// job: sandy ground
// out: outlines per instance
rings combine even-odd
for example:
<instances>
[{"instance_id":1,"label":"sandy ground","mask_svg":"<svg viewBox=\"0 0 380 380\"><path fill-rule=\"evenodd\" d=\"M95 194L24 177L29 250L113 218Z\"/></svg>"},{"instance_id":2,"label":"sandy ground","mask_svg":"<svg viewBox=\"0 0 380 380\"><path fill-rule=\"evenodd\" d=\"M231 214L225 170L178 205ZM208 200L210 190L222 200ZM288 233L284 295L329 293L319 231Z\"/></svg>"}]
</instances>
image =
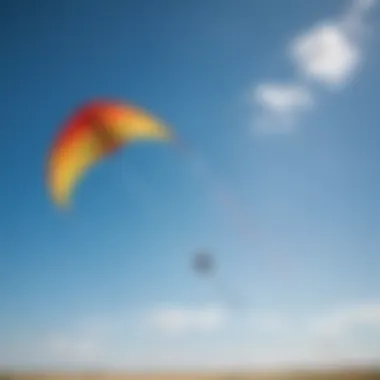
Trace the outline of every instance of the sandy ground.
<instances>
[{"instance_id":1,"label":"sandy ground","mask_svg":"<svg viewBox=\"0 0 380 380\"><path fill-rule=\"evenodd\" d=\"M279 379L288 380L313 380L326 379L339 380L343 379L354 380L371 380L380 379L380 370L378 371L358 371L314 372L264 373L237 373L233 374L223 373L133 373L42 373L26 373L0 374L0 380L136 380L215 380L275 380Z\"/></svg>"}]
</instances>

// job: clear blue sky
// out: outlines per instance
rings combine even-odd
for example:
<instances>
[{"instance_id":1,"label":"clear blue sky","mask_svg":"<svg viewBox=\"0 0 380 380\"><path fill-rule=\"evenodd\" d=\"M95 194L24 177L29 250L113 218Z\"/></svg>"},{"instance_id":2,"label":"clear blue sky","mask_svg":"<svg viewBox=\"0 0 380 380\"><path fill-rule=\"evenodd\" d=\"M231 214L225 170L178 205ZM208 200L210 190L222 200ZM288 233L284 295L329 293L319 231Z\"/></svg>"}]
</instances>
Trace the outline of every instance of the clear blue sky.
<instances>
[{"instance_id":1,"label":"clear blue sky","mask_svg":"<svg viewBox=\"0 0 380 380\"><path fill-rule=\"evenodd\" d=\"M350 2L262 1L239 0L155 1L81 0L60 2L3 1L0 16L1 39L0 88L2 123L0 130L0 160L1 182L0 215L0 339L3 352L17 352L39 337L68 328L85 316L134 315L162 304L198 306L222 301L212 285L197 278L188 266L191 254L203 247L216 253L222 277L240 294L249 308L309 313L337 304L351 304L380 297L379 255L380 241L379 108L380 88L378 41L371 39L360 69L344 90L336 93L317 88L318 104L290 133L258 134L253 131L256 110L245 100L259 82L290 80L294 71L284 49L292 38L321 19L337 16ZM75 195L75 210L70 214L60 213L50 201L44 182L44 167L49 147L63 119L77 104L96 97L123 99L145 107L168 122L205 157L213 175L227 187L253 226L251 242L215 199L215 188L192 169L192 158L166 145L146 144L125 149L121 154L96 166L85 178ZM218 342L238 341L238 327L201 340L202 347ZM280 255L290 269L285 279L267 263ZM138 337L129 333L130 341L111 345L117 351L118 344L133 345L156 333L147 330ZM19 360L9 359L11 363L26 364L19 352ZM137 320L129 326L130 332L137 330ZM136 363L145 364L142 353Z\"/></svg>"}]
</instances>

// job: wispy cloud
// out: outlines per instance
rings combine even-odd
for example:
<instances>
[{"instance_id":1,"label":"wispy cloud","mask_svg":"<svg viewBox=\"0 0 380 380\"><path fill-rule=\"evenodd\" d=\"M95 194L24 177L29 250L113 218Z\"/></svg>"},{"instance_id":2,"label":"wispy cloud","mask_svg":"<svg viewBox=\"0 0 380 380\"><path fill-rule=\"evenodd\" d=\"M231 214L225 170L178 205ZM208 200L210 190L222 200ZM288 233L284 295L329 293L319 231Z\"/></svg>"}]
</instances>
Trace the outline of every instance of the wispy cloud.
<instances>
[{"instance_id":1,"label":"wispy cloud","mask_svg":"<svg viewBox=\"0 0 380 380\"><path fill-rule=\"evenodd\" d=\"M159 308L148 314L148 320L153 326L161 331L180 334L196 331L208 331L217 329L223 326L226 320L227 315L223 309L211 306L201 308L168 307Z\"/></svg>"},{"instance_id":2,"label":"wispy cloud","mask_svg":"<svg viewBox=\"0 0 380 380\"><path fill-rule=\"evenodd\" d=\"M319 336L324 336L336 338L347 337L347 335L352 334L354 329L362 326L376 330L380 333L380 303L368 303L334 310L311 321L310 327L311 331Z\"/></svg>"},{"instance_id":3,"label":"wispy cloud","mask_svg":"<svg viewBox=\"0 0 380 380\"><path fill-rule=\"evenodd\" d=\"M197 307L189 307L174 305L138 312L132 317L125 314L100 318L84 318L73 326L46 332L38 337L21 337L14 343L0 341L0 367L35 366L49 368L56 366L78 368L163 368L243 366L271 367L316 366L328 366L350 364L372 364L380 361L380 301L355 304L319 311L313 315L297 313L290 314L279 310L245 310L243 314L228 313L217 306ZM213 331L212 339L207 335ZM175 336L182 339L171 339Z\"/></svg>"},{"instance_id":4,"label":"wispy cloud","mask_svg":"<svg viewBox=\"0 0 380 380\"><path fill-rule=\"evenodd\" d=\"M375 330L380 333L380 302L363 302L351 305L332 308L315 314L306 316L292 315L275 311L258 311L252 312L250 319L250 326L255 330L267 331L271 333L290 332L294 334L295 330L301 331L304 336L330 337L337 337L349 334L358 326L364 326Z\"/></svg>"},{"instance_id":5,"label":"wispy cloud","mask_svg":"<svg viewBox=\"0 0 380 380\"><path fill-rule=\"evenodd\" d=\"M93 363L102 358L103 353L104 355L102 344L96 337L81 335L72 335L67 333L63 334L61 333L55 334L53 333L48 336L44 342L45 350L53 357L55 361L67 363Z\"/></svg>"},{"instance_id":6,"label":"wispy cloud","mask_svg":"<svg viewBox=\"0 0 380 380\"><path fill-rule=\"evenodd\" d=\"M284 129L288 130L292 128L294 124L296 115L312 108L314 101L313 96L309 89L305 86L293 83L268 83L259 84L254 90L254 100L261 109L263 113L260 122L260 129L264 128L268 132L273 125L279 125Z\"/></svg>"},{"instance_id":7,"label":"wispy cloud","mask_svg":"<svg viewBox=\"0 0 380 380\"><path fill-rule=\"evenodd\" d=\"M376 362L380 363L380 302L368 302L322 311L315 315L303 316L294 316L273 312L252 316L250 325L254 332L260 332L272 337L272 343L277 347L281 347L285 344L288 348L288 353L297 362L301 364L304 362L312 364L324 365L335 364L339 365L351 362L351 364L364 364ZM302 357L301 351L307 356Z\"/></svg>"},{"instance_id":8,"label":"wispy cloud","mask_svg":"<svg viewBox=\"0 0 380 380\"><path fill-rule=\"evenodd\" d=\"M311 110L316 103L315 98L316 86L330 90L338 90L346 86L357 72L363 60L365 39L368 29L365 16L375 4L375 0L355 0L347 10L337 17L322 21L294 37L287 48L288 55L294 67L294 78L290 83L272 82L265 82L255 86L252 102L261 112L259 118L255 120L255 127L262 132L287 132L291 130L305 111Z\"/></svg>"}]
</instances>

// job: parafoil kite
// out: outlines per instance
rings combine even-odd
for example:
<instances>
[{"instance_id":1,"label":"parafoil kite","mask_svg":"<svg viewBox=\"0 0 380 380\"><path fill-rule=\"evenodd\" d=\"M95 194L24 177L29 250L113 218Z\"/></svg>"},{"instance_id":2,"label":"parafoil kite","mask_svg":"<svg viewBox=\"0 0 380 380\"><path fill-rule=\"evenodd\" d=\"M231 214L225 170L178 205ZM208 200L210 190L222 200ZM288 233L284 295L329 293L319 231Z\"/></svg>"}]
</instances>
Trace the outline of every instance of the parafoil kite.
<instances>
[{"instance_id":1,"label":"parafoil kite","mask_svg":"<svg viewBox=\"0 0 380 380\"><path fill-rule=\"evenodd\" d=\"M87 170L100 160L106 157L131 142L150 139L155 140L168 141L172 138L170 130L163 123L146 112L134 106L120 102L104 101L92 101L75 112L63 126L53 145L48 159L47 182L52 197L55 203L64 207L69 206L74 189Z\"/></svg>"}]
</instances>

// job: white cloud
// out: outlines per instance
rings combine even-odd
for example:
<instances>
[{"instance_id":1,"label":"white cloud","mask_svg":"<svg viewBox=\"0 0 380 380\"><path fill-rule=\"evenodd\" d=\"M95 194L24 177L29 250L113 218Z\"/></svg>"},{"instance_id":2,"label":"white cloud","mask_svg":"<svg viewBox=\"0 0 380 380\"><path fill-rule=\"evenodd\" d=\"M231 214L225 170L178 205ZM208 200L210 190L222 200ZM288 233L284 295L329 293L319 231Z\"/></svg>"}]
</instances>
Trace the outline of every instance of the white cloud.
<instances>
[{"instance_id":1,"label":"white cloud","mask_svg":"<svg viewBox=\"0 0 380 380\"><path fill-rule=\"evenodd\" d=\"M312 103L312 99L308 90L304 87L297 85L286 85L266 83L268 84L259 85L256 89L255 93L258 104L275 112L283 113L292 112L293 109L300 109L310 107Z\"/></svg>"},{"instance_id":2,"label":"white cloud","mask_svg":"<svg viewBox=\"0 0 380 380\"><path fill-rule=\"evenodd\" d=\"M335 20L321 23L313 27L295 38L290 45L290 54L298 70L309 79L331 87L345 84L350 79L357 69L362 59L362 52L363 32L365 28L365 18L366 14L374 5L374 1L365 0L357 1L353 2L351 7L340 17Z\"/></svg>"},{"instance_id":3,"label":"white cloud","mask_svg":"<svg viewBox=\"0 0 380 380\"><path fill-rule=\"evenodd\" d=\"M59 334L52 334L48 336L44 343L45 349L54 360L60 362L73 362L86 363L90 362L93 363L102 358L103 352L102 342L98 341L96 338L88 336L82 336L58 333Z\"/></svg>"},{"instance_id":4,"label":"white cloud","mask_svg":"<svg viewBox=\"0 0 380 380\"><path fill-rule=\"evenodd\" d=\"M302 73L309 78L323 83L329 85L338 85L346 82L350 77L359 64L360 58L360 51L353 41L351 41L340 26L333 23L331 24L323 24L296 38L291 49L293 57L297 67Z\"/></svg>"},{"instance_id":5,"label":"white cloud","mask_svg":"<svg viewBox=\"0 0 380 380\"><path fill-rule=\"evenodd\" d=\"M266 83L256 86L254 93L254 101L260 108L262 112L262 126L266 127L277 124L283 129L288 128L292 126L298 114L309 109L313 106L313 96L307 87L301 85L288 83L284 84L276 83Z\"/></svg>"},{"instance_id":6,"label":"white cloud","mask_svg":"<svg viewBox=\"0 0 380 380\"><path fill-rule=\"evenodd\" d=\"M290 315L273 311L257 311L250 314L249 324L254 331L261 331L276 334L293 335L298 332L297 336L308 338L324 338L328 337L337 339L346 338L352 334L355 328L360 327L365 327L374 331L380 333L380 302L368 302L336 308L305 317Z\"/></svg>"},{"instance_id":7,"label":"white cloud","mask_svg":"<svg viewBox=\"0 0 380 380\"><path fill-rule=\"evenodd\" d=\"M380 361L380 302L372 302L337 308L306 317L286 315L274 312L261 313L252 317L250 325L254 332L264 333L271 337L271 341L276 349L286 346L286 355L282 353L282 357L287 357L287 362L310 363L318 363L318 365L344 364L348 362L352 364L366 364ZM277 360L269 355L266 360L272 362Z\"/></svg>"},{"instance_id":8,"label":"white cloud","mask_svg":"<svg viewBox=\"0 0 380 380\"><path fill-rule=\"evenodd\" d=\"M255 332L268 334L275 335L286 334L292 330L292 320L285 315L273 312L261 312L259 313L255 312L250 319L250 326Z\"/></svg>"},{"instance_id":9,"label":"white cloud","mask_svg":"<svg viewBox=\"0 0 380 380\"><path fill-rule=\"evenodd\" d=\"M326 314L320 316L313 321L311 321L310 327L311 331L319 336L335 337L336 338L346 337L352 333L353 329L362 326L368 327L377 331L380 333L380 303L370 303L368 304L362 304L350 307L338 309Z\"/></svg>"},{"instance_id":10,"label":"white cloud","mask_svg":"<svg viewBox=\"0 0 380 380\"><path fill-rule=\"evenodd\" d=\"M293 38L288 47L288 53L295 69L295 80L299 84L285 84L278 82L265 82L255 86L253 103L260 108L261 114L255 121L255 125L260 132L290 132L298 120L301 113L310 110L315 103L315 85L328 89L340 89L350 81L357 72L363 60L365 36L368 29L365 17L375 4L375 0L354 0L348 9L338 17L320 22L308 29Z\"/></svg>"},{"instance_id":11,"label":"white cloud","mask_svg":"<svg viewBox=\"0 0 380 380\"><path fill-rule=\"evenodd\" d=\"M363 364L380 361L380 302L369 302L317 312L313 315L303 315L298 312L287 314L283 311L271 310L245 310L243 314L228 314L220 308L212 306L195 308L174 305L141 312L128 319L125 315L111 316L107 318L85 318L74 325L51 332L47 331L39 336L35 335L26 337L22 333L13 343L0 341L0 366L38 366L47 368L57 366L64 368L107 368L114 369L183 368L236 366L251 366L276 368L298 366L325 366L342 365L346 363ZM179 334L183 339L168 339L167 333ZM204 333L213 331L212 337ZM197 331L203 334L193 334Z\"/></svg>"},{"instance_id":12,"label":"white cloud","mask_svg":"<svg viewBox=\"0 0 380 380\"><path fill-rule=\"evenodd\" d=\"M314 344L319 355L322 361L365 365L372 364L379 364L380 360L380 303L369 303L356 305L333 310L309 321L308 330L310 339Z\"/></svg>"},{"instance_id":13,"label":"white cloud","mask_svg":"<svg viewBox=\"0 0 380 380\"><path fill-rule=\"evenodd\" d=\"M42 336L26 337L13 342L0 342L0 368L40 367L47 368L55 366L78 365L91 365L95 364L102 359L104 352L103 342L97 340L96 338L73 334L67 331L61 331L56 333L46 332Z\"/></svg>"},{"instance_id":14,"label":"white cloud","mask_svg":"<svg viewBox=\"0 0 380 380\"><path fill-rule=\"evenodd\" d=\"M148 316L148 320L157 328L162 331L173 333L185 333L199 330L208 331L220 328L224 323L226 318L226 314L222 309L214 307L207 307L195 309L196 308L172 307L156 309Z\"/></svg>"}]
</instances>

